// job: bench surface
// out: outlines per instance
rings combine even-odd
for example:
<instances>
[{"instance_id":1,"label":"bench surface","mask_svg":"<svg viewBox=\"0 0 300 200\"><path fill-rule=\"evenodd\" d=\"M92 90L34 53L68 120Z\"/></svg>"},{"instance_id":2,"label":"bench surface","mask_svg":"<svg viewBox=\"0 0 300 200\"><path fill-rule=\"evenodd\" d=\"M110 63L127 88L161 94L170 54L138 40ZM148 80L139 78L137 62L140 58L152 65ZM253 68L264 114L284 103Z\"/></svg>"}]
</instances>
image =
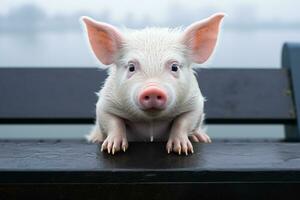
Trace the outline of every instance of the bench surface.
<instances>
[{"instance_id":1,"label":"bench surface","mask_svg":"<svg viewBox=\"0 0 300 200\"><path fill-rule=\"evenodd\" d=\"M169 199L173 200L189 198L190 200L195 199L282 199L293 198L298 195L298 190L300 186L300 145L296 143L280 143L276 142L262 143L225 143L217 142L210 144L194 144L195 154L188 156L180 156L173 154L168 155L165 150L165 143L131 143L127 152L113 156L99 151L99 145L89 144L84 141L33 141L0 141L0 199L22 199L26 197L33 199L79 199L127 199Z\"/></svg>"},{"instance_id":2,"label":"bench surface","mask_svg":"<svg viewBox=\"0 0 300 200\"><path fill-rule=\"evenodd\" d=\"M126 153L119 153L113 156L99 151L99 145L90 144L80 140L70 141L57 141L51 140L45 141L30 140L26 141L1 141L0 162L0 183L106 183L177 182L259 182L263 181L268 182L296 182L300 183L300 145L297 143L282 143L278 142L260 143L224 143L217 142L210 144L194 144L195 154L187 156L179 156L174 154L168 155L165 150L165 143L156 142L152 143L130 143L130 147Z\"/></svg>"}]
</instances>

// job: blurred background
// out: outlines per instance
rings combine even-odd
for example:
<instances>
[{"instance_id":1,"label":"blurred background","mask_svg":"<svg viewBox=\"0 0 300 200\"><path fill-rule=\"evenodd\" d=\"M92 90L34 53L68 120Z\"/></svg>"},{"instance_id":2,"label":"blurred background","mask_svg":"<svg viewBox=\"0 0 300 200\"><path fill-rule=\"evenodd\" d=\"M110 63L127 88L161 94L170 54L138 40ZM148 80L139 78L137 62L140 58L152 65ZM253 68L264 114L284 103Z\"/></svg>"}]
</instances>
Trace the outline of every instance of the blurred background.
<instances>
[{"instance_id":1,"label":"blurred background","mask_svg":"<svg viewBox=\"0 0 300 200\"><path fill-rule=\"evenodd\" d=\"M166 26L170 27L185 26L202 19L216 12L224 12L228 15L225 18L217 49L213 57L204 66L221 68L225 67L260 68L280 68L281 48L284 41L300 41L300 1L292 0L274 0L270 1L248 0L239 1L229 0L218 1L204 0L191 1L177 0L156 0L148 1L126 0L122 1L112 0L108 1L102 0L91 0L87 1L81 0L74 1L70 0L1 0L0 5L0 67L93 67L99 65L91 53L85 39L79 17L83 15L91 16L97 20L113 24L118 27L141 28L149 26ZM62 125L53 126L39 125L0 125L0 138L79 138L88 132L91 126L87 125L78 125L74 126ZM235 126L214 125L208 127L209 134L214 138L225 138L229 137L246 138L283 138L283 127L263 125L255 126L245 126L241 125Z\"/></svg>"}]
</instances>

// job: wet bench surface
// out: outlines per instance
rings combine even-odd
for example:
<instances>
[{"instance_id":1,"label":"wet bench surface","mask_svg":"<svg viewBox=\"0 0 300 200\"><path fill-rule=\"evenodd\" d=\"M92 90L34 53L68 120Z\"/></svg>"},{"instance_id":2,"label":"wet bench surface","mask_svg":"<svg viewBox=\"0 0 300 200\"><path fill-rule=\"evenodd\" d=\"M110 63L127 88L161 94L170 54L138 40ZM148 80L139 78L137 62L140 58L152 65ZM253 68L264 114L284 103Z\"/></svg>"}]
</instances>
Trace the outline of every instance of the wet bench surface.
<instances>
[{"instance_id":1,"label":"wet bench surface","mask_svg":"<svg viewBox=\"0 0 300 200\"><path fill-rule=\"evenodd\" d=\"M90 182L97 183L115 183L138 182L176 182L181 181L190 182L245 181L300 181L300 145L297 143L284 143L276 142L263 143L259 142L255 143L225 143L217 142L210 144L194 144L195 153L189 156L172 154L168 155L165 149L165 143L161 142L148 143L136 142L130 143L129 150L125 153L118 153L114 156L100 152L99 145L86 143L85 141L29 141L1 141L0 162L0 172L1 176L0 183L18 183L22 182L49 183L53 182L74 183ZM14 174L20 174L20 177L10 178ZM272 178L270 175L272 171Z\"/></svg>"},{"instance_id":2,"label":"wet bench surface","mask_svg":"<svg viewBox=\"0 0 300 200\"><path fill-rule=\"evenodd\" d=\"M168 155L165 150L165 143L131 143L127 153L119 153L114 156L99 152L99 145L89 144L84 141L28 141L0 141L0 199L19 199L23 198L40 199L173 199L222 199L226 198L235 199L279 199L294 198L300 185L300 145L296 143L283 143L277 142L261 143L225 143L217 142L210 144L194 144L195 154L187 156L180 156L173 154Z\"/></svg>"}]
</instances>

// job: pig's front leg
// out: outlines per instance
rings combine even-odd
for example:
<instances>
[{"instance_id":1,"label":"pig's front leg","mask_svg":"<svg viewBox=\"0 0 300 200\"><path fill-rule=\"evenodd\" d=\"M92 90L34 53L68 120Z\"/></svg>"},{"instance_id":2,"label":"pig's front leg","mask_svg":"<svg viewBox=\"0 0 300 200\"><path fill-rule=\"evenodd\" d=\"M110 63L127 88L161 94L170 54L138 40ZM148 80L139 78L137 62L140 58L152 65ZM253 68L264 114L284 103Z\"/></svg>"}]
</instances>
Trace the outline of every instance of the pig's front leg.
<instances>
[{"instance_id":1,"label":"pig's front leg","mask_svg":"<svg viewBox=\"0 0 300 200\"><path fill-rule=\"evenodd\" d=\"M210 137L206 134L206 130L204 129L203 128L204 114L201 115L200 115L198 123L194 131L192 131L192 133L193 134L189 135L189 138L194 142L198 142L211 143L211 141Z\"/></svg>"},{"instance_id":2,"label":"pig's front leg","mask_svg":"<svg viewBox=\"0 0 300 200\"><path fill-rule=\"evenodd\" d=\"M202 115L199 115L199 111L192 111L190 112L184 113L179 116L174 120L166 147L168 153L172 152L172 151L181 155L181 153L185 153L187 155L194 152L192 144L189 139L189 133L192 133L191 137L205 137L205 139L200 140L199 138L198 142L210 142L210 138L204 133L200 132L202 124L201 122L204 115L200 113Z\"/></svg>"},{"instance_id":3,"label":"pig's front leg","mask_svg":"<svg viewBox=\"0 0 300 200\"><path fill-rule=\"evenodd\" d=\"M126 129L124 121L120 118L114 115L107 113L103 114L102 114L101 120L100 123L100 127L103 129L107 136L103 142L101 147L101 151L107 150L108 154L112 153L113 155L117 152L121 150L125 152L128 147L128 143L126 135Z\"/></svg>"}]
</instances>

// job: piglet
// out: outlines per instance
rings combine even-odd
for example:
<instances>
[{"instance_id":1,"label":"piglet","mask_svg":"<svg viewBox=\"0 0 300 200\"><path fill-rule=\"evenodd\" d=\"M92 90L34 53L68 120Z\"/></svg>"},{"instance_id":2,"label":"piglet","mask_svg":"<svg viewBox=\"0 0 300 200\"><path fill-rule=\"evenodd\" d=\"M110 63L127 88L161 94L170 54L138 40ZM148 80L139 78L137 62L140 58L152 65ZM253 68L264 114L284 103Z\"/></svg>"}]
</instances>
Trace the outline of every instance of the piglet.
<instances>
[{"instance_id":1,"label":"piglet","mask_svg":"<svg viewBox=\"0 0 300 200\"><path fill-rule=\"evenodd\" d=\"M220 24L225 14L219 13L213 15L206 19L194 23L183 30L179 28L174 29L166 28L147 28L140 30L123 30L122 32L113 26L102 22L98 22L88 17L81 18L85 26L90 46L94 54L102 64L108 68L108 77L99 93L99 99L96 105L96 122L91 132L87 137L89 141L97 143L102 142L101 150L113 154L121 150L125 152L128 147L128 141L137 141L167 140L166 151L187 155L194 152L191 141L208 143L212 141L203 129L204 112L203 108L205 99L200 90L193 69L193 63L202 64L210 57L216 45Z\"/></svg>"}]
</instances>

